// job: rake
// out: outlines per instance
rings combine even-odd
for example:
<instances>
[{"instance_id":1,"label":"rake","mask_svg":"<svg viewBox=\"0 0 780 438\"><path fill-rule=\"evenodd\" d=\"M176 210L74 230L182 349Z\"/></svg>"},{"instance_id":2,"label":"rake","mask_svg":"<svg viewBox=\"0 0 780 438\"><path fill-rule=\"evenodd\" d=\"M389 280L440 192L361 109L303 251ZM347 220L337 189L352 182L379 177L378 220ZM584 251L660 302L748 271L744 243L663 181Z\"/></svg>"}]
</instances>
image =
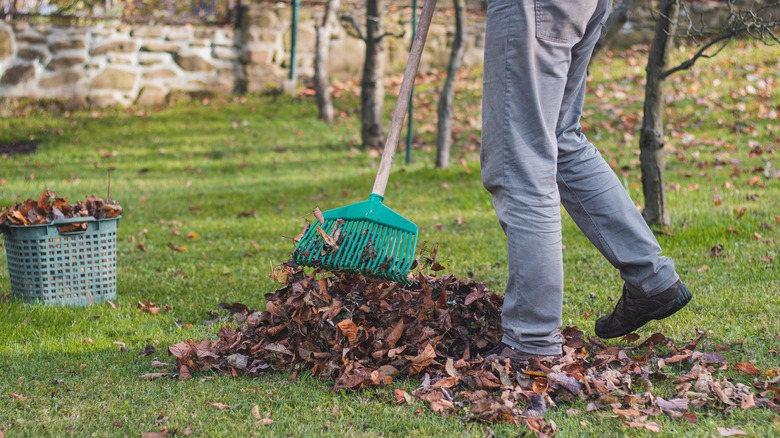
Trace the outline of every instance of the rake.
<instances>
[{"instance_id":1,"label":"rake","mask_svg":"<svg viewBox=\"0 0 780 438\"><path fill-rule=\"evenodd\" d=\"M299 241L293 253L294 260L298 265L323 268L329 270L361 273L367 276L409 283L408 274L413 264L418 234L418 226L383 204L385 191L415 78L435 6L436 0L425 0L421 14L418 29L413 41L378 171L372 191L368 200L323 212L321 220L310 226Z\"/></svg>"}]
</instances>

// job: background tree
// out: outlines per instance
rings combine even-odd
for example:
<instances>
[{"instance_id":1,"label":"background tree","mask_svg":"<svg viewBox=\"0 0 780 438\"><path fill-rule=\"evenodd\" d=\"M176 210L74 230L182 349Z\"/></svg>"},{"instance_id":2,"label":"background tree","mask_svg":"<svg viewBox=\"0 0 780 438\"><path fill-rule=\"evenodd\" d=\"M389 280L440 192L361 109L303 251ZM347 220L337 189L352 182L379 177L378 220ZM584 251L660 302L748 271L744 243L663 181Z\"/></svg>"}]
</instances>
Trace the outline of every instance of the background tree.
<instances>
[{"instance_id":1,"label":"background tree","mask_svg":"<svg viewBox=\"0 0 780 438\"><path fill-rule=\"evenodd\" d=\"M681 4L681 0L661 0L659 15L655 35L650 48L646 70L647 74L643 115L639 144L640 148L641 178L645 200L643 215L646 221L653 224L669 225L670 217L665 207L664 174L665 165L663 153L664 140L663 123L664 94L663 85L665 77L663 73L668 63L668 58L672 48Z\"/></svg>"},{"instance_id":2,"label":"background tree","mask_svg":"<svg viewBox=\"0 0 780 438\"><path fill-rule=\"evenodd\" d=\"M366 45L361 84L361 139L364 147L382 148L384 138L381 122L384 94L383 80L385 68L385 54L386 50L384 40L385 35L384 28L384 0L366 0L365 32L363 32L352 14L341 18L350 22L358 37L364 41Z\"/></svg>"},{"instance_id":3,"label":"background tree","mask_svg":"<svg viewBox=\"0 0 780 438\"><path fill-rule=\"evenodd\" d=\"M337 12L340 6L340 0L329 0L326 6L325 12L321 23L316 30L315 68L314 73L314 84L320 118L330 124L334 118L334 112L330 89L330 83L328 73L329 46L333 29L337 24Z\"/></svg>"},{"instance_id":4,"label":"background tree","mask_svg":"<svg viewBox=\"0 0 780 438\"><path fill-rule=\"evenodd\" d=\"M663 118L664 108L664 81L671 75L691 68L700 59L715 56L732 39L739 36L746 36L767 43L780 43L780 40L775 32L780 25L780 18L774 16L780 6L778 1L769 2L759 5L752 3L745 9L740 9L733 0L727 2L728 16L723 26L717 28L697 27L695 17L691 17L684 0L661 0L658 12L657 26L648 56L643 118L639 137L642 188L645 201L643 216L649 224L668 226L670 222L670 216L666 205L664 181L664 158L663 154L664 140ZM669 56L677 30L680 26L678 22L684 9L686 19L683 36L691 38L699 44L699 49L688 59L671 68L667 68Z\"/></svg>"},{"instance_id":5,"label":"background tree","mask_svg":"<svg viewBox=\"0 0 780 438\"><path fill-rule=\"evenodd\" d=\"M447 78L442 88L438 106L438 116L436 168L446 169L449 165L450 152L452 141L453 105L454 91L454 83L459 69L462 64L465 48L464 40L465 12L465 0L453 0L455 12L455 33L452 45L451 54L447 70Z\"/></svg>"},{"instance_id":6,"label":"background tree","mask_svg":"<svg viewBox=\"0 0 780 438\"><path fill-rule=\"evenodd\" d=\"M361 136L364 147L374 147L381 150L384 142L384 136L381 124L381 120L384 97L384 89L383 80L385 68L385 59L386 45L384 41L384 0L367 0L366 7L366 33L365 37L366 47L365 59L361 84Z\"/></svg>"}]
</instances>

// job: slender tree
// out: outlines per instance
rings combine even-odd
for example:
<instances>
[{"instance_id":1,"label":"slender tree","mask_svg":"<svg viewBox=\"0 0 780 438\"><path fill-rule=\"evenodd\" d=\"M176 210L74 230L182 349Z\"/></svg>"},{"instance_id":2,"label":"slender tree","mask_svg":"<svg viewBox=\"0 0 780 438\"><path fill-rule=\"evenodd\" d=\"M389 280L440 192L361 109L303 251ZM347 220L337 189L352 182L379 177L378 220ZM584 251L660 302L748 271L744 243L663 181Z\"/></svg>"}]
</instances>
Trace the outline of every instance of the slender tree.
<instances>
[{"instance_id":1,"label":"slender tree","mask_svg":"<svg viewBox=\"0 0 780 438\"><path fill-rule=\"evenodd\" d=\"M715 56L733 38L744 35L766 43L780 43L776 30L780 27L780 17L773 17L772 10L776 12L780 2L774 1L758 6L752 3L745 9L738 8L734 0L729 0L727 6L729 14L724 26L717 28L697 27L695 20L688 11L683 0L661 0L655 34L648 56L643 117L639 139L641 168L642 174L641 179L645 203L643 215L648 224L668 226L670 222L670 215L666 205L664 185L664 157L663 153L664 141L663 119L664 109L664 82L670 75L692 68L698 60ZM673 67L668 68L668 60L676 32L680 28L685 29L682 36L694 39L699 45L699 49L688 59ZM682 26L678 23L683 15L687 21ZM680 10L685 10L686 14L681 14Z\"/></svg>"},{"instance_id":2,"label":"slender tree","mask_svg":"<svg viewBox=\"0 0 780 438\"><path fill-rule=\"evenodd\" d=\"M345 15L340 18L349 22L356 36L365 42L366 47L361 84L361 134L363 147L384 148L384 136L381 124L382 111L384 98L384 90L383 81L385 69L385 59L386 45L384 39L389 36L401 37L405 34L392 34L385 31L384 21L385 11L384 0L367 0L366 9L365 33L361 28L353 15Z\"/></svg>"},{"instance_id":3,"label":"slender tree","mask_svg":"<svg viewBox=\"0 0 780 438\"><path fill-rule=\"evenodd\" d=\"M663 153L664 140L663 123L664 93L663 85L665 77L662 75L668 63L669 52L672 48L681 4L681 0L661 0L659 15L655 34L648 57L643 118L639 141L643 191L645 199L644 218L649 223L669 224L670 218L665 206L665 193L663 185L665 164Z\"/></svg>"},{"instance_id":4,"label":"slender tree","mask_svg":"<svg viewBox=\"0 0 780 438\"><path fill-rule=\"evenodd\" d=\"M321 23L316 30L316 42L314 82L320 119L332 124L334 117L334 113L328 73L329 45L333 29L337 24L337 18L336 14L340 6L340 0L329 0Z\"/></svg>"},{"instance_id":5,"label":"slender tree","mask_svg":"<svg viewBox=\"0 0 780 438\"><path fill-rule=\"evenodd\" d=\"M437 141L436 168L448 169L452 139L454 84L459 69L462 64L465 48L464 39L465 7L465 0L453 0L455 12L455 35L452 43L451 54L447 70L447 78L442 88L438 106L438 118Z\"/></svg>"},{"instance_id":6,"label":"slender tree","mask_svg":"<svg viewBox=\"0 0 780 438\"><path fill-rule=\"evenodd\" d=\"M384 0L367 0L366 17L366 48L361 85L361 117L362 121L361 136L364 147L373 147L379 149L383 147L384 137L381 125L381 120L384 97L384 91L383 80L385 68L385 59L386 45L383 39L384 31Z\"/></svg>"}]
</instances>

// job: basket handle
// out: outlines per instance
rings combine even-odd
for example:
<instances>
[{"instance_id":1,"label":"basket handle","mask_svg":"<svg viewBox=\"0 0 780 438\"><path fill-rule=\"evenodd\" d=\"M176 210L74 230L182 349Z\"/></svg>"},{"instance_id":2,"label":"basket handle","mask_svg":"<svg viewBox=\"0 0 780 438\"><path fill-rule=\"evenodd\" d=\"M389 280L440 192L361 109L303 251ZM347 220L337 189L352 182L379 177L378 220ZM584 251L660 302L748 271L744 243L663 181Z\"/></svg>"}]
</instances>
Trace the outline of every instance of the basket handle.
<instances>
[{"instance_id":1,"label":"basket handle","mask_svg":"<svg viewBox=\"0 0 780 438\"><path fill-rule=\"evenodd\" d=\"M76 217L64 219L58 219L53 221L46 226L58 226L70 224L75 223L96 222L97 220L91 216L85 217ZM65 235L77 235L82 234L86 232L86 230L67 232L61 232L58 227L58 233Z\"/></svg>"}]
</instances>

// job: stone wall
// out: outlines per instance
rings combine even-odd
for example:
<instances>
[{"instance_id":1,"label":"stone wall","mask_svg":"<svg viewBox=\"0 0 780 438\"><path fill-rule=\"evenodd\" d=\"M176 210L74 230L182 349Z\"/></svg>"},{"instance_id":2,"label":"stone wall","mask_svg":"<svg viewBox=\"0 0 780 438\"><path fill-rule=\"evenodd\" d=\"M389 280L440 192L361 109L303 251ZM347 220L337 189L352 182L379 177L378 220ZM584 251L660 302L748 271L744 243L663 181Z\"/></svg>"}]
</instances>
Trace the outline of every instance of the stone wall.
<instances>
[{"instance_id":1,"label":"stone wall","mask_svg":"<svg viewBox=\"0 0 780 438\"><path fill-rule=\"evenodd\" d=\"M15 21L8 25L0 25L0 46L9 47L4 58L0 52L0 61L3 72L0 78L0 97L55 98L79 102L97 106L138 104L149 105L163 103L170 94L204 91L228 94L237 90L243 76L238 60L240 52L232 29L224 28L157 26L130 26L120 23L100 23L88 26L66 26Z\"/></svg>"},{"instance_id":2,"label":"stone wall","mask_svg":"<svg viewBox=\"0 0 780 438\"><path fill-rule=\"evenodd\" d=\"M157 105L178 97L266 91L281 84L286 77L290 58L290 7L266 5L250 5L243 12L243 19L240 28L207 26L135 25L114 21L75 23L31 22L19 19L6 23L0 22L0 103L16 99L61 99L76 105L104 106L115 105ZM330 75L336 79L360 78L365 47L363 41L350 36L344 28L338 28L331 41ZM303 9L299 24L297 61L299 77L303 82L312 76L315 39L315 23L321 20L322 10ZM449 57L448 43L455 28L450 17L441 16L442 23L433 22L421 67L444 67ZM404 38L388 38L388 64L393 71L401 71L405 64L411 37L409 18L397 14L388 17L388 26L406 30ZM480 64L482 50L480 43L485 25L478 20L469 24L466 65Z\"/></svg>"}]
</instances>

